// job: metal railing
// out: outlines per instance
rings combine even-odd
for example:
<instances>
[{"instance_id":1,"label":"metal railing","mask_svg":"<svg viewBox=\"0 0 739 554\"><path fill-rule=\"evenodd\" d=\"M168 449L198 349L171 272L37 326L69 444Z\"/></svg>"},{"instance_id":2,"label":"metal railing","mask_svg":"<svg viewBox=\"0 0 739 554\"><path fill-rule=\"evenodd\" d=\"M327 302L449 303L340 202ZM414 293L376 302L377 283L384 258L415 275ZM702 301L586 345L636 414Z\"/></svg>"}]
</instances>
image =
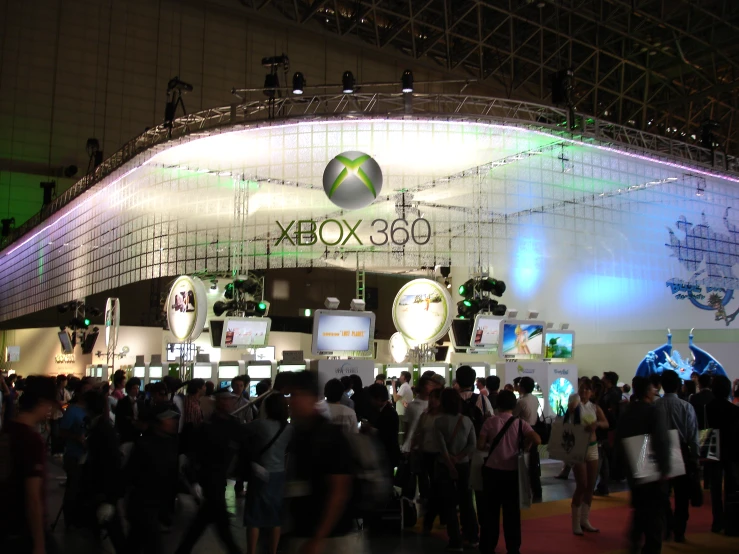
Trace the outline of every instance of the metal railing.
<instances>
[{"instance_id":1,"label":"metal railing","mask_svg":"<svg viewBox=\"0 0 739 554\"><path fill-rule=\"evenodd\" d=\"M721 154L712 155L710 150L665 136L661 136L576 113L573 121L568 122L568 110L529 102L476 96L444 94L354 93L350 94L326 94L311 96L289 96L273 99L247 100L238 104L208 109L176 119L171 125L161 124L130 140L120 149L24 223L10 232L0 245L4 249L109 175L140 154L154 147L191 135L199 134L220 128L257 123L268 124L294 120L369 117L488 121L527 126L585 142L595 141L628 151L633 150L662 157L685 161L710 171L715 170L714 163L719 156L725 171L739 172L739 159Z\"/></svg>"}]
</instances>

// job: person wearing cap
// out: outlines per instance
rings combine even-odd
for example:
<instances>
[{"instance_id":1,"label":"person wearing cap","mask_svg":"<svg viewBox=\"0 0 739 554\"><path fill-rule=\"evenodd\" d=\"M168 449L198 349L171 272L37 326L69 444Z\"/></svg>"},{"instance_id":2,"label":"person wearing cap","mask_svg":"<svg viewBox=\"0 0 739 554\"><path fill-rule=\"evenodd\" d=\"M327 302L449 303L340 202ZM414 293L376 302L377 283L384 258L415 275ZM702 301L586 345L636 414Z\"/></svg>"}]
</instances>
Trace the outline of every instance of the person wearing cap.
<instances>
[{"instance_id":1,"label":"person wearing cap","mask_svg":"<svg viewBox=\"0 0 739 554\"><path fill-rule=\"evenodd\" d=\"M177 434L180 415L166 404L154 405L148 414L148 428L135 444L126 468L127 472L127 482L130 488L126 513L128 514L130 529L125 552L132 554L142 552L163 552L160 527L160 515L167 507L171 499L172 481L178 477L178 457Z\"/></svg>"},{"instance_id":2,"label":"person wearing cap","mask_svg":"<svg viewBox=\"0 0 739 554\"><path fill-rule=\"evenodd\" d=\"M230 554L240 553L230 530L229 514L226 506L225 493L229 469L240 449L244 435L244 427L232 414L237 397L225 388L215 392L215 409L210 421L202 425L194 442L196 446L195 452L197 489L202 491L203 501L194 520L190 525L175 554L189 554L209 525L214 524L221 541Z\"/></svg>"}]
</instances>

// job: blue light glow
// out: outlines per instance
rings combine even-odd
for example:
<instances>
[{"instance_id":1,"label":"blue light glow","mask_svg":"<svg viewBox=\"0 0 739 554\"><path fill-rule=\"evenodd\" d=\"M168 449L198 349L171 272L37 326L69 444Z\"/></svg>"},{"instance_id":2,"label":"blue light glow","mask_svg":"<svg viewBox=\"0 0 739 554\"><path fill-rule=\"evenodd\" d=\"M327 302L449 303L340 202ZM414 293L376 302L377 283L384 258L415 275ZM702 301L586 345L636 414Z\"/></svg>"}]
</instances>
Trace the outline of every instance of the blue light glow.
<instances>
[{"instance_id":1,"label":"blue light glow","mask_svg":"<svg viewBox=\"0 0 739 554\"><path fill-rule=\"evenodd\" d=\"M540 240L530 237L521 237L517 242L514 265L512 271L513 282L510 287L515 290L517 294L524 298L529 297L536 290L541 278L541 252L542 245Z\"/></svg>"}]
</instances>

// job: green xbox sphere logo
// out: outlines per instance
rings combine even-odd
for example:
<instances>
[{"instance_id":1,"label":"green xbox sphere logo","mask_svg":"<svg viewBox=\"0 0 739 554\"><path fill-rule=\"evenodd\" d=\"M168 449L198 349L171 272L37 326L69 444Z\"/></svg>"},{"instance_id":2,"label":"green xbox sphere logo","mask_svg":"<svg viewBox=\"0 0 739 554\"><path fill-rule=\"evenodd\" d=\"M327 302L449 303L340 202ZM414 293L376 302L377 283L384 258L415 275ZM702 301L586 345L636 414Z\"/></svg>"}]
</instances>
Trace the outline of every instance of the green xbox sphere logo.
<instances>
[{"instance_id":1,"label":"green xbox sphere logo","mask_svg":"<svg viewBox=\"0 0 739 554\"><path fill-rule=\"evenodd\" d=\"M323 175L323 184L326 195L336 205L341 208L351 210L359 209L369 205L377 198L381 191L383 182L382 172L380 166L370 155L356 151L347 151L336 156L327 165Z\"/></svg>"}]
</instances>

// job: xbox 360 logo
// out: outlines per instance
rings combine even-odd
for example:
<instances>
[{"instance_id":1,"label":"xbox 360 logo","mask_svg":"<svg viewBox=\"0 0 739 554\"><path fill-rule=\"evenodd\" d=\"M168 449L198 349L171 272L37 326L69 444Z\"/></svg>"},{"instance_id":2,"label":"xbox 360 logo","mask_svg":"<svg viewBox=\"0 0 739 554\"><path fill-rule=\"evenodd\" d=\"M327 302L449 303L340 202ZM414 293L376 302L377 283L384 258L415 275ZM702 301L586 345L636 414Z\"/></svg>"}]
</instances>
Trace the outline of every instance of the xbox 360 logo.
<instances>
[{"instance_id":1,"label":"xbox 360 logo","mask_svg":"<svg viewBox=\"0 0 739 554\"><path fill-rule=\"evenodd\" d=\"M370 155L355 151L348 151L338 155L331 160L326 167L323 177L323 184L326 195L333 203L341 208L353 210L362 208L369 205L377 198L382 188L383 178L380 166Z\"/></svg>"}]
</instances>

